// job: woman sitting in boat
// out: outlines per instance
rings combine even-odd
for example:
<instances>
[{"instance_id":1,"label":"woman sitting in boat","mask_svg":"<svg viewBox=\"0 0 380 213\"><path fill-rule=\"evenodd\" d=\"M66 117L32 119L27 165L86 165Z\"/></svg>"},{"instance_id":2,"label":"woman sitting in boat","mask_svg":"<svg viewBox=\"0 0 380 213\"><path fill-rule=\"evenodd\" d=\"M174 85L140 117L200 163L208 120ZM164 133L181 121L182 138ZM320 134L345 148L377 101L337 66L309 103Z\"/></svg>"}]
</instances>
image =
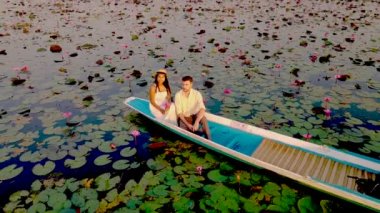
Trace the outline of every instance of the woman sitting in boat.
<instances>
[{"instance_id":1,"label":"woman sitting in boat","mask_svg":"<svg viewBox=\"0 0 380 213\"><path fill-rule=\"evenodd\" d=\"M154 82L150 88L149 95L150 104L149 105L151 111L154 116L159 119L163 119L174 124L177 124L177 118L174 105L171 101L171 91L167 75L167 71L165 69L161 69L156 72L154 79Z\"/></svg>"}]
</instances>

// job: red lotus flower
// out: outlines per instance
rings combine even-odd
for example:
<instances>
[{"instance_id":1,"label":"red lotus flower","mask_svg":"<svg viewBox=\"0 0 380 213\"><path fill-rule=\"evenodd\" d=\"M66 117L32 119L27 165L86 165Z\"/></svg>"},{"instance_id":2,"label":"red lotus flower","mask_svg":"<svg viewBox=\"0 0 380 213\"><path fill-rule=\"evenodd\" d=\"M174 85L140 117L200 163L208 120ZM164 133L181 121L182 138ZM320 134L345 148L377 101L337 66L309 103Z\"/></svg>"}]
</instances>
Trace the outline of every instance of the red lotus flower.
<instances>
[{"instance_id":1,"label":"red lotus flower","mask_svg":"<svg viewBox=\"0 0 380 213\"><path fill-rule=\"evenodd\" d=\"M72 115L72 113L70 112L65 112L62 114L64 118L65 117L67 119L71 117Z\"/></svg>"},{"instance_id":2,"label":"red lotus flower","mask_svg":"<svg viewBox=\"0 0 380 213\"><path fill-rule=\"evenodd\" d=\"M312 137L313 136L309 133L305 134L303 136L306 140L310 140Z\"/></svg>"},{"instance_id":3,"label":"red lotus flower","mask_svg":"<svg viewBox=\"0 0 380 213\"><path fill-rule=\"evenodd\" d=\"M228 95L229 94L233 93L232 92L232 90L228 88L224 89L224 92L223 93Z\"/></svg>"}]
</instances>

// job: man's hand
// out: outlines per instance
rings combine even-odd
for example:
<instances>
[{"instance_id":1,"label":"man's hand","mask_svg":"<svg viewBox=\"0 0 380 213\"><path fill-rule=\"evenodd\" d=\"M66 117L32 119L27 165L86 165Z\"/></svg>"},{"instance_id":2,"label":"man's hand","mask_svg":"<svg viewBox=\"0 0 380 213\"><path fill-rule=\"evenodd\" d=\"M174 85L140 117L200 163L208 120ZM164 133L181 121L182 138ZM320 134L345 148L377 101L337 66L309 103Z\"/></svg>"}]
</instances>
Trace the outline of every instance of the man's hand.
<instances>
[{"instance_id":1,"label":"man's hand","mask_svg":"<svg viewBox=\"0 0 380 213\"><path fill-rule=\"evenodd\" d=\"M194 129L193 125L188 123L186 123L186 125L190 131L195 131L192 129Z\"/></svg>"},{"instance_id":2,"label":"man's hand","mask_svg":"<svg viewBox=\"0 0 380 213\"><path fill-rule=\"evenodd\" d=\"M193 126L193 130L191 131L195 131L194 132L198 130L199 128L199 122L195 122Z\"/></svg>"}]
</instances>

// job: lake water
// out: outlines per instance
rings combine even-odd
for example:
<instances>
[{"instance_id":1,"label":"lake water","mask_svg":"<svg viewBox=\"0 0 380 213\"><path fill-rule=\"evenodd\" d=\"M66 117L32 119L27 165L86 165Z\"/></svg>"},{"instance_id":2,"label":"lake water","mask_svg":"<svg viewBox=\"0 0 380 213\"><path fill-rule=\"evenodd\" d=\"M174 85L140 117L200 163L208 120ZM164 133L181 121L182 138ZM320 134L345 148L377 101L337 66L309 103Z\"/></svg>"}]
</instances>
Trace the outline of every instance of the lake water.
<instances>
[{"instance_id":1,"label":"lake water","mask_svg":"<svg viewBox=\"0 0 380 213\"><path fill-rule=\"evenodd\" d=\"M218 1L59 1L12 1L0 0L0 188L1 206L4 211L74 212L79 210L92 212L159 211L229 211L233 212L288 211L334 212L354 209L363 210L356 206L304 187L269 172L247 166L193 144L155 125L123 105L123 99L132 96L147 98L148 89L153 80L152 76L157 69L167 67L172 91L179 91L182 75L194 76L194 86L202 92L208 111L246 123L302 139L307 134L312 135L310 142L329 146L378 159L380 151L380 18L378 1L288 1L284 0Z\"/></svg>"}]
</instances>

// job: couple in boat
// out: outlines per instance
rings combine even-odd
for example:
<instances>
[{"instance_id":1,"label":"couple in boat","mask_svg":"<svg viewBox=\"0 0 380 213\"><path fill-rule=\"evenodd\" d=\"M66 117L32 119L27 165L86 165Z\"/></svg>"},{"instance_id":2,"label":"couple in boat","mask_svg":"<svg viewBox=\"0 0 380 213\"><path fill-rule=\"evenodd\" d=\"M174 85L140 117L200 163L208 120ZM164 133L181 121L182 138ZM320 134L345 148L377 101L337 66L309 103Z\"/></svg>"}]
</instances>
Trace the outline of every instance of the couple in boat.
<instances>
[{"instance_id":1,"label":"couple in boat","mask_svg":"<svg viewBox=\"0 0 380 213\"><path fill-rule=\"evenodd\" d=\"M156 72L154 79L154 82L150 88L149 97L150 104L149 105L151 111L154 116L159 119L164 119L169 122L176 124L180 127L189 131L194 132L198 131L201 125L204 133L207 139L211 139L210 132L205 114L206 109L203 100L203 98L200 92L192 88L193 84L193 80L191 76L184 76L182 79L182 89L175 94L174 104L171 101L171 97L172 93L170 87L167 75L167 71L165 69L161 69Z\"/></svg>"}]
</instances>

